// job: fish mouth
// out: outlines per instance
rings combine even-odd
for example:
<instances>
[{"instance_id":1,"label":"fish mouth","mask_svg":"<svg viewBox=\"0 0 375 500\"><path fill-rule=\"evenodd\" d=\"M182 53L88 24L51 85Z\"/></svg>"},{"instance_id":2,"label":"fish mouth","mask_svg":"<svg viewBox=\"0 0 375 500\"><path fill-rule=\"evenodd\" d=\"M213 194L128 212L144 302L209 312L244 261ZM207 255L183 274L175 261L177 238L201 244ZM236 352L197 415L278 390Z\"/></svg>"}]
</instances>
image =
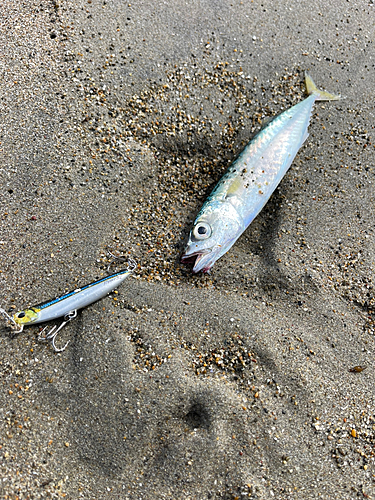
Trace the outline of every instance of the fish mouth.
<instances>
[{"instance_id":1,"label":"fish mouth","mask_svg":"<svg viewBox=\"0 0 375 500\"><path fill-rule=\"evenodd\" d=\"M186 253L181 256L181 262L184 264L193 264L192 272L197 273L201 271L205 273L208 272L213 265L215 260L211 249L201 250L196 252L190 253Z\"/></svg>"}]
</instances>

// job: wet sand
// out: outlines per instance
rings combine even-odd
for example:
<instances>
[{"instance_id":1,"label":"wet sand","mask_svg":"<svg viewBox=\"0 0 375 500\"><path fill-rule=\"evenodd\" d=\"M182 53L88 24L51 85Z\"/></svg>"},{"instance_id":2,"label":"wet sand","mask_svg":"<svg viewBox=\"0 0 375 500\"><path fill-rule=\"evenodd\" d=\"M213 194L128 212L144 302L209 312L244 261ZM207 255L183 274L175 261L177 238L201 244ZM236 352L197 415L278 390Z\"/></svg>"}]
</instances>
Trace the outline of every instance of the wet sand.
<instances>
[{"instance_id":1,"label":"wet sand","mask_svg":"<svg viewBox=\"0 0 375 500\"><path fill-rule=\"evenodd\" d=\"M338 499L375 498L374 273L374 34L375 5L371 2L312 3L255 1L123 2L109 0L21 2L6 0L0 7L0 218L0 306L11 312L48 299L107 275L107 250L136 259L137 272L113 294L85 309L63 330L58 342L72 341L61 355L37 340L37 325L11 339L3 321L0 331L1 360L0 495L3 499L51 498L88 499ZM217 262L209 275L195 274L178 262L196 213L231 161L267 119L305 98L304 71L309 71L318 86L346 98L338 102L315 104L307 140L265 208L228 253Z\"/></svg>"}]
</instances>

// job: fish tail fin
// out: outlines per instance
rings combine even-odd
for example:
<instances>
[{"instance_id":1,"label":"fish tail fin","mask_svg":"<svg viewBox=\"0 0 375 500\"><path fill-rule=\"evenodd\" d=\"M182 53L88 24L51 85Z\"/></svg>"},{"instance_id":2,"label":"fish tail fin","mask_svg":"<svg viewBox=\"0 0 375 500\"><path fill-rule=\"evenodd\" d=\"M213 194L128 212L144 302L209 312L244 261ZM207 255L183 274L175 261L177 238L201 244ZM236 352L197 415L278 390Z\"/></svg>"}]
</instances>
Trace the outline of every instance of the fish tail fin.
<instances>
[{"instance_id":1,"label":"fish tail fin","mask_svg":"<svg viewBox=\"0 0 375 500\"><path fill-rule=\"evenodd\" d=\"M305 75L305 81L306 89L309 95L313 94L315 95L317 100L327 101L336 100L340 100L341 97L318 89L310 75L306 72Z\"/></svg>"}]
</instances>

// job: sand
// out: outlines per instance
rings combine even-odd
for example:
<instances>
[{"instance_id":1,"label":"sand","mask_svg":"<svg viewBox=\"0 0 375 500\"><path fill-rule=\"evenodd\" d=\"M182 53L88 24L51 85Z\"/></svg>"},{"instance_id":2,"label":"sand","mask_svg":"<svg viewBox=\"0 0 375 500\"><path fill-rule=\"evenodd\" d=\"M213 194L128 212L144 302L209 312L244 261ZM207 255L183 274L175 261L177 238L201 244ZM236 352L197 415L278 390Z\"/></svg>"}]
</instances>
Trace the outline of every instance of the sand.
<instances>
[{"instance_id":1,"label":"sand","mask_svg":"<svg viewBox=\"0 0 375 500\"><path fill-rule=\"evenodd\" d=\"M49 299L108 274L108 251L136 259L137 271L116 292L80 312L55 341L60 345L71 339L66 351L56 355L48 343L37 342L37 325L12 338L3 320L0 330L0 458L0 495L2 499L66 498L71 499L338 499L375 498L374 275L374 32L375 6L372 1L292 2L214 0L128 3L116 0L4 2L0 5L0 219L0 306L11 312ZM341 101L316 104L309 129L310 136L265 208L228 253L216 263L209 275L195 274L179 262L194 216L231 161L267 120L304 98L304 71L309 71L318 86L344 97Z\"/></svg>"}]
</instances>

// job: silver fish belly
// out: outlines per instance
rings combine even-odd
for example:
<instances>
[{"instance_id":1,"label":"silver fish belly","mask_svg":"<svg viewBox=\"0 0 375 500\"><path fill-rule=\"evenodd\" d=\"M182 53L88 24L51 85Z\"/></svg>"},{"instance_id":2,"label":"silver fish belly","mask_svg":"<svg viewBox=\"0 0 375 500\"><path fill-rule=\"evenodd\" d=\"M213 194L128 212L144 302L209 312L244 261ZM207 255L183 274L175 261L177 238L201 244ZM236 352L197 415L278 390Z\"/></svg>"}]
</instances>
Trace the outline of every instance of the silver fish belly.
<instances>
[{"instance_id":1,"label":"silver fish belly","mask_svg":"<svg viewBox=\"0 0 375 500\"><path fill-rule=\"evenodd\" d=\"M228 169L205 202L197 216L189 236L189 241L182 257L182 262L194 261L193 272L207 272L222 255L226 253L263 208L289 168L298 151L308 136L307 128L309 124L313 106L316 100L337 100L339 97L317 89L311 78L306 74L306 86L310 95L304 100L276 117L254 137Z\"/></svg>"}]
</instances>

